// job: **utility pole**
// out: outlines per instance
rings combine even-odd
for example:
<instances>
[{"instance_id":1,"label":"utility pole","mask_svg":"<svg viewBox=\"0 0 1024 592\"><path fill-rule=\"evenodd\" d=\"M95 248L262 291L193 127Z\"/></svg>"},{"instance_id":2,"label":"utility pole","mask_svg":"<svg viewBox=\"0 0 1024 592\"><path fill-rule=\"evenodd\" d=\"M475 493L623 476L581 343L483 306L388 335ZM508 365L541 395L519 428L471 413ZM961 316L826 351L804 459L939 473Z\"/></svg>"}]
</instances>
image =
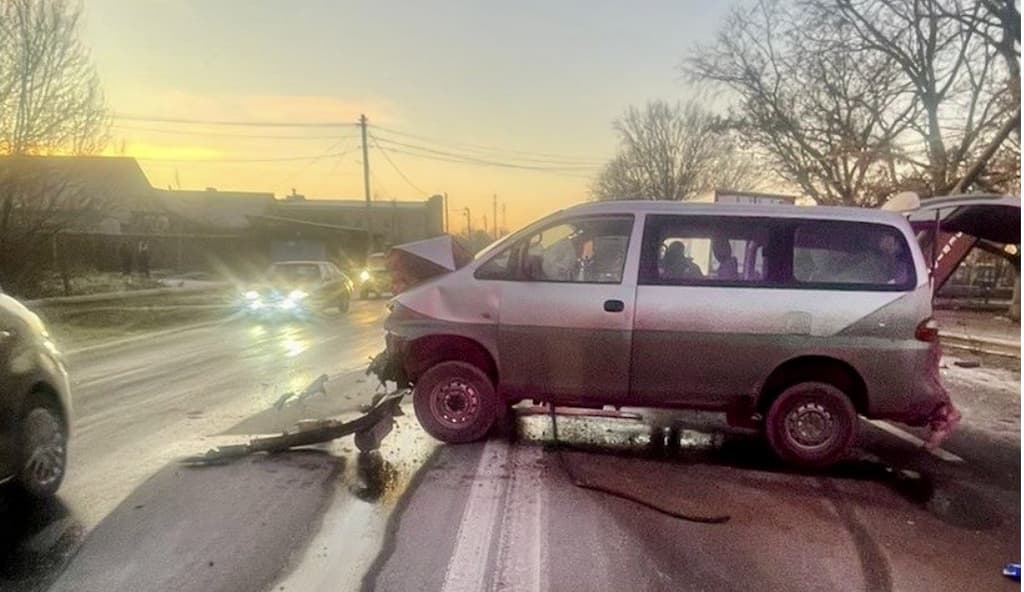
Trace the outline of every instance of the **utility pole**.
<instances>
[{"instance_id":1,"label":"utility pole","mask_svg":"<svg viewBox=\"0 0 1024 592\"><path fill-rule=\"evenodd\" d=\"M448 193L444 191L443 198L443 205L444 209L443 216L443 220L444 232L450 234L449 211Z\"/></svg>"},{"instance_id":2,"label":"utility pole","mask_svg":"<svg viewBox=\"0 0 1024 592\"><path fill-rule=\"evenodd\" d=\"M368 156L367 133L367 118L364 113L360 115L359 123L361 130L364 185L364 191L366 206L367 249L367 256L373 252L373 218L370 183Z\"/></svg>"},{"instance_id":3,"label":"utility pole","mask_svg":"<svg viewBox=\"0 0 1024 592\"><path fill-rule=\"evenodd\" d=\"M508 227L507 224L507 220L506 203L502 203L502 225L501 223L502 228L506 229L506 231Z\"/></svg>"},{"instance_id":4,"label":"utility pole","mask_svg":"<svg viewBox=\"0 0 1024 592\"><path fill-rule=\"evenodd\" d=\"M495 193L493 196L493 204L492 202L493 212L492 222L493 228L493 236L496 241L499 237L498 236L498 221L497 200L497 196Z\"/></svg>"},{"instance_id":5,"label":"utility pole","mask_svg":"<svg viewBox=\"0 0 1024 592\"><path fill-rule=\"evenodd\" d=\"M467 239L471 236L472 232L471 221L471 212L469 207L463 207L463 213L466 219L466 227Z\"/></svg>"}]
</instances>

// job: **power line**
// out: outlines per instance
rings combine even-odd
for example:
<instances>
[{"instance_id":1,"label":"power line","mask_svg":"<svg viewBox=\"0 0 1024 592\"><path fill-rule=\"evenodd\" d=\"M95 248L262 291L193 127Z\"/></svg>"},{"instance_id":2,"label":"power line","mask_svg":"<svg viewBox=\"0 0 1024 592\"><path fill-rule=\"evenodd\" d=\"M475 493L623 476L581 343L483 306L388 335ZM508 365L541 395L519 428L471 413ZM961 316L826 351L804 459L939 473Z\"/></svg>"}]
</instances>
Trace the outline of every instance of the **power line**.
<instances>
[{"instance_id":1,"label":"power line","mask_svg":"<svg viewBox=\"0 0 1024 592\"><path fill-rule=\"evenodd\" d=\"M251 120L206 120L179 118L152 117L128 114L114 114L113 119L117 120L156 123L233 126L252 127L289 127L293 128L316 127L354 127L356 123L346 122L298 122Z\"/></svg>"},{"instance_id":2,"label":"power line","mask_svg":"<svg viewBox=\"0 0 1024 592\"><path fill-rule=\"evenodd\" d=\"M332 157L340 157L353 151L355 148L347 150L333 153L309 156L271 158L255 159L176 159L135 157L137 161L156 162L192 163L203 164L234 163L255 163L278 162L317 160Z\"/></svg>"},{"instance_id":3,"label":"power line","mask_svg":"<svg viewBox=\"0 0 1024 592\"><path fill-rule=\"evenodd\" d=\"M390 145L418 151L431 155L468 164L476 164L488 166L544 171L563 171L578 172L598 169L598 165L564 165L553 163L546 165L498 161L454 152L445 151L423 146L401 142L380 137L380 141ZM392 148L394 152L405 153L397 149Z\"/></svg>"},{"instance_id":4,"label":"power line","mask_svg":"<svg viewBox=\"0 0 1024 592\"><path fill-rule=\"evenodd\" d=\"M332 153L343 141L352 136L347 136L341 138L336 142L331 145L318 157L304 164L297 170L290 174L284 184L289 186L296 177L300 176L316 163L325 158L328 158ZM340 161L340 157L352 152L357 148L353 147L340 153L333 153L337 156L336 165Z\"/></svg>"},{"instance_id":5,"label":"power line","mask_svg":"<svg viewBox=\"0 0 1024 592\"><path fill-rule=\"evenodd\" d=\"M570 177L586 179L590 179L591 175L586 174L580 171L575 172L567 171L563 169L515 165L504 163L491 163L483 161L471 161L463 159L449 158L415 152L394 148L390 148L390 152L426 159L444 162L482 166L495 167L540 172L544 172L556 175Z\"/></svg>"},{"instance_id":6,"label":"power line","mask_svg":"<svg viewBox=\"0 0 1024 592\"><path fill-rule=\"evenodd\" d=\"M424 191L411 181L399 168L393 161L388 154L379 144L376 137L371 134L370 137L375 146L389 164L395 171L405 182L409 186L420 195L427 195L428 192Z\"/></svg>"},{"instance_id":7,"label":"power line","mask_svg":"<svg viewBox=\"0 0 1024 592\"><path fill-rule=\"evenodd\" d=\"M116 124L110 127L117 129L132 131L141 131L166 134L188 135L216 137L236 137L266 139L289 139L306 140L352 138L358 136L354 134L344 136L332 135L285 135L263 134L253 134L222 132L218 132L199 130L193 130L171 129L141 126L132 126Z\"/></svg>"},{"instance_id":8,"label":"power line","mask_svg":"<svg viewBox=\"0 0 1024 592\"><path fill-rule=\"evenodd\" d=\"M518 154L527 157L542 157L547 161L559 161L565 164L590 164L601 165L607 160L596 157L572 155L535 151L526 151L489 146L477 144L446 141L385 127L374 125L375 129L388 133L445 146L494 153ZM530 160L530 158L512 158L520 160Z\"/></svg>"},{"instance_id":9,"label":"power line","mask_svg":"<svg viewBox=\"0 0 1024 592\"><path fill-rule=\"evenodd\" d=\"M380 181L372 171L371 168L370 176L373 182L374 186L376 190L373 199L377 201L377 196L382 196L386 199L390 197L394 198L394 194L388 191L386 187Z\"/></svg>"}]
</instances>

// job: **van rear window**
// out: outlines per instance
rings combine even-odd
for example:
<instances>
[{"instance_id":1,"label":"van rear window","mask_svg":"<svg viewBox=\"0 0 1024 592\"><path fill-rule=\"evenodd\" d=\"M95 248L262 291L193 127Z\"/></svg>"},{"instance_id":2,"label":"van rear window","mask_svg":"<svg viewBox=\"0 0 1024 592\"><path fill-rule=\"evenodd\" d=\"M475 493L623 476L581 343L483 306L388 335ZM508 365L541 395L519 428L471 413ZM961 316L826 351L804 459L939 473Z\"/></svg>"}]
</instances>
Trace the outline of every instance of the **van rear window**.
<instances>
[{"instance_id":1,"label":"van rear window","mask_svg":"<svg viewBox=\"0 0 1024 592\"><path fill-rule=\"evenodd\" d=\"M652 215L647 217L638 281L643 285L710 285L714 286L899 291L912 289L916 283L913 257L903 234L896 228L882 224L836 220L719 216Z\"/></svg>"},{"instance_id":2,"label":"van rear window","mask_svg":"<svg viewBox=\"0 0 1024 592\"><path fill-rule=\"evenodd\" d=\"M798 283L874 287L909 288L916 283L912 258L903 235L895 228L874 224L815 220L802 222L796 227L793 237L793 278Z\"/></svg>"}]
</instances>

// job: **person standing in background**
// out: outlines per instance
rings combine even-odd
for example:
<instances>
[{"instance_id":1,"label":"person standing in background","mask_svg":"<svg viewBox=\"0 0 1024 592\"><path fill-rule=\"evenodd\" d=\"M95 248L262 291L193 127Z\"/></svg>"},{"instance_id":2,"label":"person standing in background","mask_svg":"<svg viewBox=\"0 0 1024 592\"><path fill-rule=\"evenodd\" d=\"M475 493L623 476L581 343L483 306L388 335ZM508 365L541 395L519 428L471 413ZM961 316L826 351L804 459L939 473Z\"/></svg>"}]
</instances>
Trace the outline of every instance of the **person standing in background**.
<instances>
[{"instance_id":1,"label":"person standing in background","mask_svg":"<svg viewBox=\"0 0 1024 592\"><path fill-rule=\"evenodd\" d=\"M119 256L121 264L122 274L125 277L130 279L132 272L133 252L128 240L126 239L121 242L119 249Z\"/></svg>"},{"instance_id":2,"label":"person standing in background","mask_svg":"<svg viewBox=\"0 0 1024 592\"><path fill-rule=\"evenodd\" d=\"M144 277L148 279L150 276L150 254L148 241L142 241L139 243L138 262L139 272Z\"/></svg>"}]
</instances>

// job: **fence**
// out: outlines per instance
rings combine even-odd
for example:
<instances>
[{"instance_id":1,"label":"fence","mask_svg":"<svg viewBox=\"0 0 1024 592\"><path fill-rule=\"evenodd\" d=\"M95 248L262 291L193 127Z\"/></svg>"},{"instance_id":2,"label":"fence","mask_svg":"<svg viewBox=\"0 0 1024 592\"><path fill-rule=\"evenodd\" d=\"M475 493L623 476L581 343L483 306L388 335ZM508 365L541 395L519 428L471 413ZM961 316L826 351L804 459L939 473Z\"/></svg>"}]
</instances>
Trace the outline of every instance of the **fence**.
<instances>
[{"instance_id":1,"label":"fence","mask_svg":"<svg viewBox=\"0 0 1024 592\"><path fill-rule=\"evenodd\" d=\"M121 248L127 244L133 256L133 269L139 269L139 245L144 242L148 245L150 269L172 269L178 272L205 272L221 275L246 275L265 268L270 263L270 253L266 241L250 237L226 235L172 234L124 234L118 235L76 232L62 232L52 237L47 267L53 270L92 270L114 272L122 270Z\"/></svg>"}]
</instances>

